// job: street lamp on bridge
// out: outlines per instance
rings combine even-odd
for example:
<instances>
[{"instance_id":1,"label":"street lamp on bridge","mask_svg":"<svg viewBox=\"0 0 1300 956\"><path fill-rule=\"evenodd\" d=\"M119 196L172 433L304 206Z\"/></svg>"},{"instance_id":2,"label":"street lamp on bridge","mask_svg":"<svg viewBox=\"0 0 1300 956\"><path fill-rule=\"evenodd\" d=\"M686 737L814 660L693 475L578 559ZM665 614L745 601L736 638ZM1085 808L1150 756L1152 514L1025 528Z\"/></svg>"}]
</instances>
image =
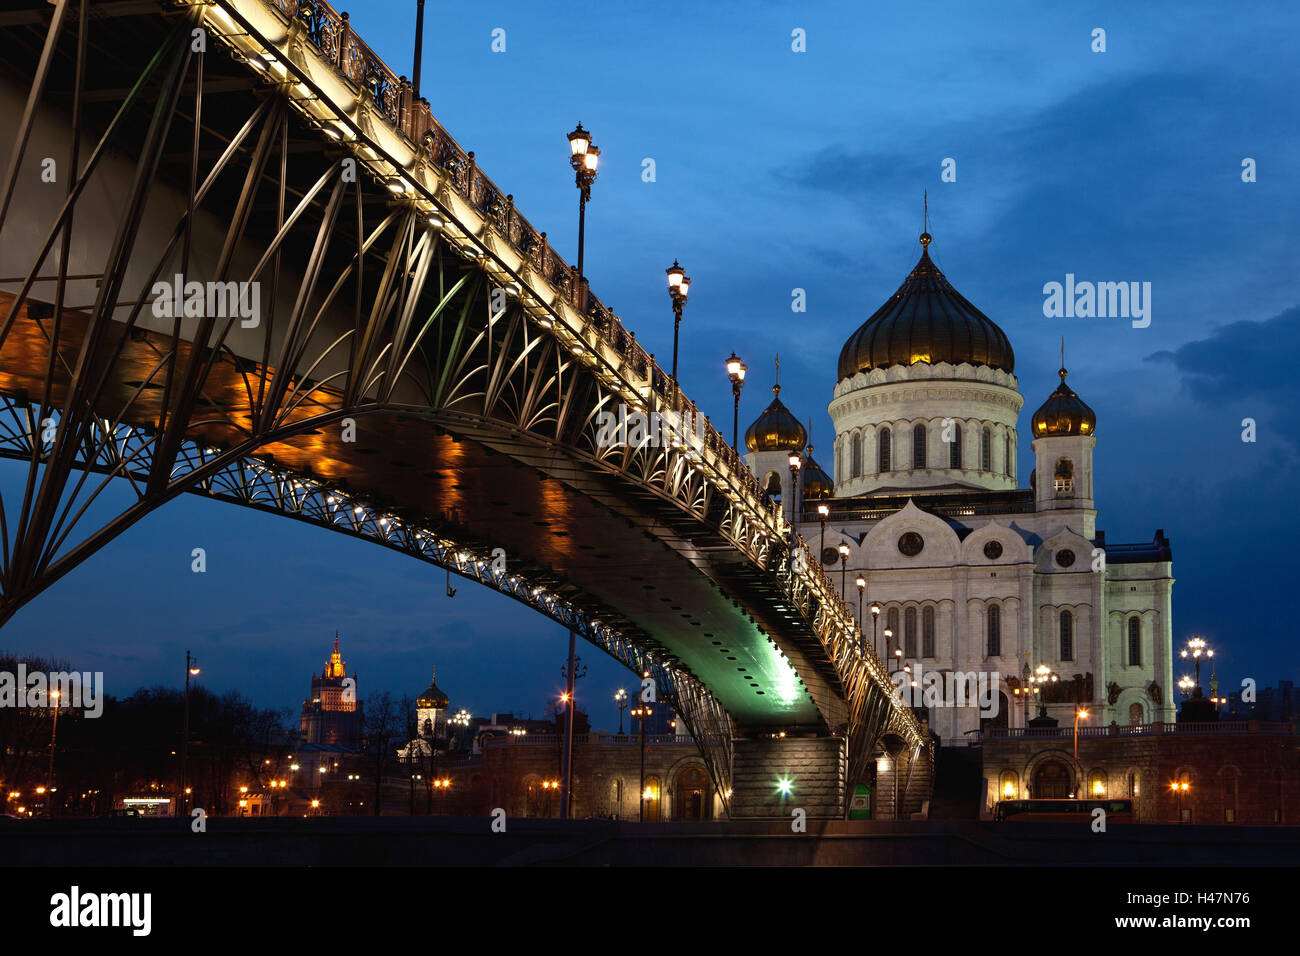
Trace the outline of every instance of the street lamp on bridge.
<instances>
[{"instance_id":1,"label":"street lamp on bridge","mask_svg":"<svg viewBox=\"0 0 1300 956\"><path fill-rule=\"evenodd\" d=\"M623 735L623 712L628 706L628 695L625 689L621 688L614 693L614 700L618 708L620 721L618 734Z\"/></svg>"},{"instance_id":2,"label":"street lamp on bridge","mask_svg":"<svg viewBox=\"0 0 1300 956\"><path fill-rule=\"evenodd\" d=\"M865 590L867 582L863 573L858 573L855 583L859 593L859 608L858 623L860 632L865 636L863 605Z\"/></svg>"},{"instance_id":3,"label":"street lamp on bridge","mask_svg":"<svg viewBox=\"0 0 1300 956\"><path fill-rule=\"evenodd\" d=\"M747 367L734 352L726 361L726 366L728 377L732 384L733 398L733 448L738 454L738 411L740 396L744 381Z\"/></svg>"},{"instance_id":4,"label":"street lamp on bridge","mask_svg":"<svg viewBox=\"0 0 1300 956\"><path fill-rule=\"evenodd\" d=\"M845 600L847 595L846 582L846 566L847 558L850 553L850 549L847 543L842 542L838 547L838 551L840 558L842 575L841 592L841 599Z\"/></svg>"},{"instance_id":5,"label":"street lamp on bridge","mask_svg":"<svg viewBox=\"0 0 1300 956\"><path fill-rule=\"evenodd\" d=\"M827 520L829 516L829 507L823 503L819 503L817 506L820 528L819 550L817 559L819 565L823 562L825 530Z\"/></svg>"},{"instance_id":6,"label":"street lamp on bridge","mask_svg":"<svg viewBox=\"0 0 1300 956\"><path fill-rule=\"evenodd\" d=\"M585 207L590 198L591 185L596 179L600 150L592 144L590 133L579 123L576 129L568 135L571 151L571 165L575 173L575 183L580 193L579 216L579 236L577 269L578 293L574 301L585 315L586 309L586 286L584 268L585 226Z\"/></svg>"},{"instance_id":7,"label":"street lamp on bridge","mask_svg":"<svg viewBox=\"0 0 1300 956\"><path fill-rule=\"evenodd\" d=\"M798 518L798 483L799 471L802 465L802 459L798 451L790 453L788 460L791 478L790 495L790 516L792 544L796 533L794 526Z\"/></svg>"},{"instance_id":8,"label":"street lamp on bridge","mask_svg":"<svg viewBox=\"0 0 1300 956\"><path fill-rule=\"evenodd\" d=\"M873 601L870 610L873 616L873 650L879 657L878 636L878 622L882 607L878 601Z\"/></svg>"},{"instance_id":9,"label":"street lamp on bridge","mask_svg":"<svg viewBox=\"0 0 1300 956\"><path fill-rule=\"evenodd\" d=\"M688 295L691 279L685 275L685 271L675 259L673 265L666 270L669 292L672 302L674 314L674 336L672 370L671 376L673 380L675 389L677 385L678 349L679 328Z\"/></svg>"}]
</instances>

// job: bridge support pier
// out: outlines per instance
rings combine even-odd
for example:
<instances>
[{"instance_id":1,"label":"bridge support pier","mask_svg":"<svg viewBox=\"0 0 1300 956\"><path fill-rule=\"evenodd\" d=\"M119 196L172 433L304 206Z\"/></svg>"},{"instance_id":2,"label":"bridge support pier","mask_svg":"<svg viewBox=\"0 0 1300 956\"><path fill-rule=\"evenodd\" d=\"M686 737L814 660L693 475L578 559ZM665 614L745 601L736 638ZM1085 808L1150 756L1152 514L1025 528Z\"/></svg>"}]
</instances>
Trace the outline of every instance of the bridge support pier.
<instances>
[{"instance_id":1,"label":"bridge support pier","mask_svg":"<svg viewBox=\"0 0 1300 956\"><path fill-rule=\"evenodd\" d=\"M802 809L808 819L842 819L844 815L845 786L847 766L844 738L836 736L738 739L734 741L731 810L731 819L791 819L794 810Z\"/></svg>"}]
</instances>

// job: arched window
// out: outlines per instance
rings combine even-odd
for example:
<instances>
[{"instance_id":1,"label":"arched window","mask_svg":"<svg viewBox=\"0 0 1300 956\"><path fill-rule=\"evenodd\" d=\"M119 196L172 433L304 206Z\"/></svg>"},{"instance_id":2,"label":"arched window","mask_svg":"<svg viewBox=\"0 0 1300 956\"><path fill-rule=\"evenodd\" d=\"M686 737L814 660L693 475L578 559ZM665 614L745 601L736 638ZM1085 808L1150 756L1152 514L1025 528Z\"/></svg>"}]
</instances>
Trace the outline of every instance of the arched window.
<instances>
[{"instance_id":1,"label":"arched window","mask_svg":"<svg viewBox=\"0 0 1300 956\"><path fill-rule=\"evenodd\" d=\"M1140 726L1144 724L1144 718L1143 707L1140 702L1136 702L1130 705L1129 712L1129 722L1130 726Z\"/></svg>"},{"instance_id":2,"label":"arched window","mask_svg":"<svg viewBox=\"0 0 1300 956\"><path fill-rule=\"evenodd\" d=\"M889 429L885 428L880 431L879 438L878 463L878 471L882 473L891 471L891 433Z\"/></svg>"},{"instance_id":3,"label":"arched window","mask_svg":"<svg viewBox=\"0 0 1300 956\"><path fill-rule=\"evenodd\" d=\"M1014 477L1014 470L1013 463L1011 439L1009 434L1004 436L1004 473L1009 477Z\"/></svg>"},{"instance_id":4,"label":"arched window","mask_svg":"<svg viewBox=\"0 0 1300 956\"><path fill-rule=\"evenodd\" d=\"M610 814L612 819L620 819L622 812L623 790L623 780L616 778L611 781L610 802Z\"/></svg>"},{"instance_id":5,"label":"arched window","mask_svg":"<svg viewBox=\"0 0 1300 956\"><path fill-rule=\"evenodd\" d=\"M1054 479L1054 489L1058 496L1070 496L1073 492L1073 482L1074 472L1072 460L1063 456L1056 464Z\"/></svg>"},{"instance_id":6,"label":"arched window","mask_svg":"<svg viewBox=\"0 0 1300 956\"><path fill-rule=\"evenodd\" d=\"M1133 666L1141 666L1141 626L1139 617L1135 616L1128 620L1128 665Z\"/></svg>"},{"instance_id":7,"label":"arched window","mask_svg":"<svg viewBox=\"0 0 1300 956\"><path fill-rule=\"evenodd\" d=\"M992 451L991 438L991 431L987 426L982 430L981 451L981 469L987 473L992 470L991 449Z\"/></svg>"},{"instance_id":8,"label":"arched window","mask_svg":"<svg viewBox=\"0 0 1300 956\"><path fill-rule=\"evenodd\" d=\"M922 650L921 657L926 658L935 658L935 612L933 607L925 607L922 612Z\"/></svg>"},{"instance_id":9,"label":"arched window","mask_svg":"<svg viewBox=\"0 0 1300 956\"><path fill-rule=\"evenodd\" d=\"M1129 798L1136 798L1140 796L1140 774L1135 770L1130 772L1128 776L1129 794Z\"/></svg>"},{"instance_id":10,"label":"arched window","mask_svg":"<svg viewBox=\"0 0 1300 956\"><path fill-rule=\"evenodd\" d=\"M913 469L923 469L927 467L927 459L926 446L927 436L925 424L917 424L913 430Z\"/></svg>"},{"instance_id":11,"label":"arched window","mask_svg":"<svg viewBox=\"0 0 1300 956\"><path fill-rule=\"evenodd\" d=\"M644 820L657 823L661 818L661 788L659 776L647 776L645 780L645 789L641 795L644 802Z\"/></svg>"},{"instance_id":12,"label":"arched window","mask_svg":"<svg viewBox=\"0 0 1300 956\"><path fill-rule=\"evenodd\" d=\"M999 787L998 791L1000 799L1007 800L1014 800L1020 797L1018 778L1016 772L1007 770L1001 773L999 779Z\"/></svg>"},{"instance_id":13,"label":"arched window","mask_svg":"<svg viewBox=\"0 0 1300 956\"><path fill-rule=\"evenodd\" d=\"M898 643L901 638L899 623L899 612L897 607L892 607L887 611L886 618L886 628L891 631L892 637L893 646L900 646ZM887 650L892 654L892 647Z\"/></svg>"},{"instance_id":14,"label":"arched window","mask_svg":"<svg viewBox=\"0 0 1300 956\"><path fill-rule=\"evenodd\" d=\"M987 620L987 657L997 657L1001 655L1000 642L1000 606L991 604L988 609Z\"/></svg>"},{"instance_id":15,"label":"arched window","mask_svg":"<svg viewBox=\"0 0 1300 956\"><path fill-rule=\"evenodd\" d=\"M863 437L860 433L850 436L852 466L851 464L851 477L859 477L862 473L862 457Z\"/></svg>"},{"instance_id":16,"label":"arched window","mask_svg":"<svg viewBox=\"0 0 1300 956\"><path fill-rule=\"evenodd\" d=\"M1108 781L1106 772L1102 770L1092 770L1089 775L1086 796L1092 798L1099 799L1107 797L1107 787Z\"/></svg>"},{"instance_id":17,"label":"arched window","mask_svg":"<svg viewBox=\"0 0 1300 956\"><path fill-rule=\"evenodd\" d=\"M962 469L962 430L959 424L954 423L953 428L953 438L949 445L949 467L952 469Z\"/></svg>"},{"instance_id":18,"label":"arched window","mask_svg":"<svg viewBox=\"0 0 1300 956\"><path fill-rule=\"evenodd\" d=\"M1067 610L1063 610L1060 614L1060 660L1065 661L1074 661L1073 622L1073 614Z\"/></svg>"},{"instance_id":19,"label":"arched window","mask_svg":"<svg viewBox=\"0 0 1300 956\"><path fill-rule=\"evenodd\" d=\"M916 632L917 616L915 607L907 607L904 613L905 657L910 658L916 658Z\"/></svg>"}]
</instances>

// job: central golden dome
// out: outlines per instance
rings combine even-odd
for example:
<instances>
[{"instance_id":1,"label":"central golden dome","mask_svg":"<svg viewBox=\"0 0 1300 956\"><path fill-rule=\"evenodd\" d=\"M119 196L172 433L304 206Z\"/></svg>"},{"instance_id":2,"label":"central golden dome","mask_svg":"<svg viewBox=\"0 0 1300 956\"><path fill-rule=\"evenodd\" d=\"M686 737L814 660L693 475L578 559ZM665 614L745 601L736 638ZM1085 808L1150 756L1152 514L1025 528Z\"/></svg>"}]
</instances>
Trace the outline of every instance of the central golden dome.
<instances>
[{"instance_id":1,"label":"central golden dome","mask_svg":"<svg viewBox=\"0 0 1300 956\"><path fill-rule=\"evenodd\" d=\"M955 290L928 255L929 233L923 233L920 238L923 249L921 258L895 294L849 337L842 349L838 364L838 376L841 381L860 372L897 365L911 365L919 362L982 365L1014 372L1014 354L1008 338L997 325Z\"/></svg>"}]
</instances>

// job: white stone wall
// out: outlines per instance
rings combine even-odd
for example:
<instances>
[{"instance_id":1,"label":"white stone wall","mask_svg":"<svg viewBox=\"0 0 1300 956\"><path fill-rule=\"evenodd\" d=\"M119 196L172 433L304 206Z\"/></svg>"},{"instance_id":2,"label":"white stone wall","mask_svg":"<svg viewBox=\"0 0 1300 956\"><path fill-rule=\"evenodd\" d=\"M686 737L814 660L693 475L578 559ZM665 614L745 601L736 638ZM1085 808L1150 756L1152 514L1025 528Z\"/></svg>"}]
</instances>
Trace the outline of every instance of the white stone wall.
<instances>
[{"instance_id":1,"label":"white stone wall","mask_svg":"<svg viewBox=\"0 0 1300 956\"><path fill-rule=\"evenodd\" d=\"M881 488L907 487L919 489L957 483L976 488L1006 490L1018 487L1016 421L1023 403L1013 375L982 366L919 363L860 373L837 384L829 411L835 426L834 471L837 497L868 493ZM951 442L945 440L945 420L960 426L961 468L951 468ZM913 433L918 424L926 427L926 467L915 468ZM891 441L890 468L884 472L879 468L881 437L888 428ZM985 428L990 434L990 460L984 468L982 441ZM860 442L860 469L854 475L852 447Z\"/></svg>"}]
</instances>

